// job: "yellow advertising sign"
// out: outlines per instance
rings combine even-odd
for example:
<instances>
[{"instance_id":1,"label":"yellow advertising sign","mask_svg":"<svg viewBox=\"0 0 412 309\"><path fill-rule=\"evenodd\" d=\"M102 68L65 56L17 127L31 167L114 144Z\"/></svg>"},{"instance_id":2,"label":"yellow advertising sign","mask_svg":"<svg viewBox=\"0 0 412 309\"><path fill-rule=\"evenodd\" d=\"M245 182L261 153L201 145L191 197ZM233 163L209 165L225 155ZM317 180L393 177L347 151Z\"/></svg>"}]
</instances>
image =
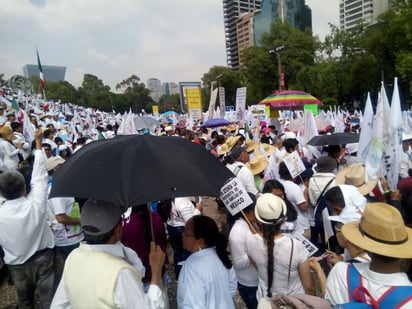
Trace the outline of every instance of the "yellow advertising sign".
<instances>
[{"instance_id":1,"label":"yellow advertising sign","mask_svg":"<svg viewBox=\"0 0 412 309\"><path fill-rule=\"evenodd\" d=\"M153 105L152 108L152 113L157 116L159 115L159 109L158 105Z\"/></svg>"},{"instance_id":2,"label":"yellow advertising sign","mask_svg":"<svg viewBox=\"0 0 412 309\"><path fill-rule=\"evenodd\" d=\"M193 119L198 120L196 119L201 119L202 113L201 115L202 109L202 103L201 92L200 88L186 88L185 91L186 95L187 109L192 118Z\"/></svg>"}]
</instances>

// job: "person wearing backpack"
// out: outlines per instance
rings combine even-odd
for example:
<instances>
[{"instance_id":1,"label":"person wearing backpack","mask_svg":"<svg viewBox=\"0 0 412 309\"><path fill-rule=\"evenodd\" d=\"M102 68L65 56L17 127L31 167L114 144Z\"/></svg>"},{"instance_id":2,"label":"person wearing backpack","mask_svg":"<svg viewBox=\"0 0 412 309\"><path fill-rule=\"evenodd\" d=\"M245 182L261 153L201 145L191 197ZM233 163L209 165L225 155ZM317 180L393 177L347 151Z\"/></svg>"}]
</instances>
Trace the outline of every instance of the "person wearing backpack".
<instances>
[{"instance_id":1,"label":"person wearing backpack","mask_svg":"<svg viewBox=\"0 0 412 309\"><path fill-rule=\"evenodd\" d=\"M322 212L327 206L324 197L328 190L336 185L335 182L336 173L338 165L337 161L333 158L328 156L323 156L318 158L314 170L317 172L309 179L308 192L310 205L309 209L311 216L311 237L310 241L323 251L325 242L326 242L322 217Z\"/></svg>"},{"instance_id":2,"label":"person wearing backpack","mask_svg":"<svg viewBox=\"0 0 412 309\"><path fill-rule=\"evenodd\" d=\"M405 226L401 214L397 209L386 203L368 203L362 216L360 222L350 222L342 226L342 234L348 241L368 252L371 259L370 263L358 263L352 264L344 262L338 262L332 269L327 279L325 298L336 308L383 308L387 309L396 308L412 308L412 285L402 267L404 259L412 259L412 229Z\"/></svg>"}]
</instances>

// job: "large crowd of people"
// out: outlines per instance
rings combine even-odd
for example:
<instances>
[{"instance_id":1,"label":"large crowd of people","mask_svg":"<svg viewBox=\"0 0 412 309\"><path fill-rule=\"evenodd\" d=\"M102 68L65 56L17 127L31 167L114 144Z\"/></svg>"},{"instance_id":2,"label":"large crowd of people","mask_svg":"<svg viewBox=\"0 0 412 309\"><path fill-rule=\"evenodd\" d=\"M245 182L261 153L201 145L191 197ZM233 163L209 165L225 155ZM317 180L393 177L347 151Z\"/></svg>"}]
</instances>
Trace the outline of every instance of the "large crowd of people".
<instances>
[{"instance_id":1,"label":"large crowd of people","mask_svg":"<svg viewBox=\"0 0 412 309\"><path fill-rule=\"evenodd\" d=\"M356 145L329 145L319 150L316 158L293 132L279 131L277 127L260 122L254 135L235 124L213 129L201 127L201 123L167 122L151 128L135 128L135 134L154 134L168 138L184 138L205 148L235 175L248 193L252 202L234 217L228 213L223 227L203 213L202 197L187 196L145 205L135 205L125 212L119 205L95 199L79 200L74 197L48 198L53 181L53 174L92 140L116 138L122 132L122 124L96 113L82 117L65 112L36 114L34 110L13 111L0 105L0 237L1 255L17 293L18 308L34 308L36 290L43 308L169 308L167 285L171 281L164 266L173 261L176 282L178 308L235 308L233 297L237 291L248 309L268 308L280 302L302 304L318 309L363 302L374 308L412 308L412 290L410 263L412 256L412 212L410 204L412 194L412 164L409 154L412 136L405 134L403 140L404 155L400 166L398 188L390 190L385 177L368 181L364 164L357 162ZM299 176L293 176L286 163L286 157L298 154L305 168ZM168 242L174 252L170 257L165 254Z\"/></svg>"}]
</instances>

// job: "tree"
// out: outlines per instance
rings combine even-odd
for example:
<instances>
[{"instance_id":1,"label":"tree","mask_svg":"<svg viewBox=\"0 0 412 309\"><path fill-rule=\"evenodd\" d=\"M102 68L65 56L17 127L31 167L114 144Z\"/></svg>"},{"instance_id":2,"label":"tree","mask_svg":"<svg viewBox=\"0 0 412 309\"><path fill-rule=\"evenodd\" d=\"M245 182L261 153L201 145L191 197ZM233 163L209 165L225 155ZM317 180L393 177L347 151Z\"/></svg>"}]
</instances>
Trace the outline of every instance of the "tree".
<instances>
[{"instance_id":1,"label":"tree","mask_svg":"<svg viewBox=\"0 0 412 309\"><path fill-rule=\"evenodd\" d=\"M242 56L244 65L241 69L243 77L247 84L248 90L248 99L255 103L259 101L279 88L279 74L278 65L280 60L281 70L285 75L285 89L292 89L298 86L297 77L300 71L314 63L315 52L319 43L312 35L310 31L303 31L291 27L288 23L276 22L271 25L270 33L266 33L262 36L261 45L245 49Z\"/></svg>"},{"instance_id":2,"label":"tree","mask_svg":"<svg viewBox=\"0 0 412 309\"><path fill-rule=\"evenodd\" d=\"M208 90L204 93L207 95L203 98L204 100L204 108L207 109L210 98L211 87L215 88L219 86L224 87L225 91L225 101L226 105L235 105L236 97L236 89L242 86L239 71L227 67L221 66L213 66L208 72L203 75L202 80L204 87Z\"/></svg>"},{"instance_id":3,"label":"tree","mask_svg":"<svg viewBox=\"0 0 412 309\"><path fill-rule=\"evenodd\" d=\"M0 86L5 84L6 82L6 80L4 78L4 73L0 73Z\"/></svg>"},{"instance_id":4,"label":"tree","mask_svg":"<svg viewBox=\"0 0 412 309\"><path fill-rule=\"evenodd\" d=\"M153 99L149 96L150 92L142 82L140 82L140 78L135 75L131 75L130 77L122 81L116 85L116 90L122 91L129 106L136 113L140 113L142 109L150 113L153 103Z\"/></svg>"},{"instance_id":5,"label":"tree","mask_svg":"<svg viewBox=\"0 0 412 309\"><path fill-rule=\"evenodd\" d=\"M67 81L60 81L56 82L47 82L47 84L45 84L45 92L48 100L49 99L54 99L55 101L60 100L63 102L78 102L79 98L79 95L77 89Z\"/></svg>"},{"instance_id":6,"label":"tree","mask_svg":"<svg viewBox=\"0 0 412 309\"><path fill-rule=\"evenodd\" d=\"M180 98L179 94L175 94L171 95L164 95L160 97L158 105L159 105L159 113L163 113L169 110L173 110L180 113L181 112L180 99Z\"/></svg>"},{"instance_id":7,"label":"tree","mask_svg":"<svg viewBox=\"0 0 412 309\"><path fill-rule=\"evenodd\" d=\"M111 111L111 104L110 100L111 94L109 86L103 84L103 81L99 79L95 76L91 74L85 74L83 78L82 86L78 88L80 100L79 104L88 107L94 107L100 109L104 111Z\"/></svg>"}]
</instances>

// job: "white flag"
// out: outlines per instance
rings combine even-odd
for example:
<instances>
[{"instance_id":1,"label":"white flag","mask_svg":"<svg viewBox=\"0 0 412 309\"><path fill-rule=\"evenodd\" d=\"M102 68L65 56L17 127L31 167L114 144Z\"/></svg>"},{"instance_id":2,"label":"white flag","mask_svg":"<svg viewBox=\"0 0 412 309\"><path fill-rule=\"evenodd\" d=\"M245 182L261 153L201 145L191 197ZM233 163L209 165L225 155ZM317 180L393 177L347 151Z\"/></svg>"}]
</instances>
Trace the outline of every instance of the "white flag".
<instances>
[{"instance_id":1,"label":"white flag","mask_svg":"<svg viewBox=\"0 0 412 309\"><path fill-rule=\"evenodd\" d=\"M383 151L383 134L385 117L384 116L384 104L383 100L382 91L378 94L378 100L377 104L375 120L373 123L373 130L372 141L365 162L365 168L366 172L367 180L378 180L380 177L381 166ZM384 89L383 86L382 84L382 89Z\"/></svg>"},{"instance_id":2,"label":"white flag","mask_svg":"<svg viewBox=\"0 0 412 309\"><path fill-rule=\"evenodd\" d=\"M402 137L403 127L401 107L398 86L397 78L395 78L394 83L394 90L391 104L389 121L388 132L389 134L388 143L384 145L384 165L386 177L390 188L392 190L396 189L398 181L401 161L403 152L402 145Z\"/></svg>"},{"instance_id":3,"label":"white flag","mask_svg":"<svg viewBox=\"0 0 412 309\"><path fill-rule=\"evenodd\" d=\"M366 102L365 107L363 119L361 123L361 132L360 134L357 155L357 159L359 163L365 163L369 150L371 146L372 142L371 136L373 136L374 115L373 113L372 104L370 96L370 93L368 93Z\"/></svg>"}]
</instances>

